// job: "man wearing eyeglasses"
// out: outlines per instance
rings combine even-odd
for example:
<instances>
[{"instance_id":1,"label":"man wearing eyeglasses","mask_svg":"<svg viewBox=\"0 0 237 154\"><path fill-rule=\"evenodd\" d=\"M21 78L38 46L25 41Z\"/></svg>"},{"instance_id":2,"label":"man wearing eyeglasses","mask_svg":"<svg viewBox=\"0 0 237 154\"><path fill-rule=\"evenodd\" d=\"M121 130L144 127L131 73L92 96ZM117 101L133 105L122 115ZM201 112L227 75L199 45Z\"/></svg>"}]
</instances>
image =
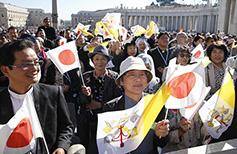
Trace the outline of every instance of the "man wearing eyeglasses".
<instances>
[{"instance_id":1,"label":"man wearing eyeglasses","mask_svg":"<svg viewBox=\"0 0 237 154\"><path fill-rule=\"evenodd\" d=\"M48 148L50 153L59 154L64 154L70 146L72 136L73 132L73 125L70 118L65 100L61 91L59 87L51 86L43 84L37 83L40 78L40 66L43 62L39 60L33 48L33 44L28 40L19 40L6 44L0 48L0 62L1 70L5 76L9 78L9 87L0 92L0 97L1 101L0 106L0 124L5 124L21 109L24 99L31 97L33 100L34 104L46 141ZM33 153L36 152L45 153L44 149L41 145L37 152L34 146L32 149Z\"/></svg>"},{"instance_id":2,"label":"man wearing eyeglasses","mask_svg":"<svg viewBox=\"0 0 237 154\"><path fill-rule=\"evenodd\" d=\"M46 37L47 38L51 40L55 40L57 36L56 37L56 32L55 28L50 26L50 22L48 17L46 17L43 21L43 26L40 26L38 29L38 30L43 29L45 31Z\"/></svg>"},{"instance_id":3,"label":"man wearing eyeglasses","mask_svg":"<svg viewBox=\"0 0 237 154\"><path fill-rule=\"evenodd\" d=\"M155 70L156 77L159 77L161 82L161 80L164 68L169 65L169 59L170 53L167 48L169 43L169 34L165 32L161 32L157 37L158 47L152 49L147 53L152 57L154 62Z\"/></svg>"}]
</instances>

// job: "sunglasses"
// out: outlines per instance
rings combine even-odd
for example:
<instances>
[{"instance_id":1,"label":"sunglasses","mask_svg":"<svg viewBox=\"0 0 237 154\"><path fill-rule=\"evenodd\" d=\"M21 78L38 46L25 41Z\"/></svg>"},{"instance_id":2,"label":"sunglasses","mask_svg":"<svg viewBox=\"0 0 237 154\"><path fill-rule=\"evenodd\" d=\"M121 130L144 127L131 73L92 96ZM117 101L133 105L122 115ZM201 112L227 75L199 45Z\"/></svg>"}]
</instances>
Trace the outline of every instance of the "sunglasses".
<instances>
[{"instance_id":1,"label":"sunglasses","mask_svg":"<svg viewBox=\"0 0 237 154\"><path fill-rule=\"evenodd\" d=\"M182 58L187 57L185 58L190 58L192 56L189 54L180 53L179 57L180 56Z\"/></svg>"}]
</instances>

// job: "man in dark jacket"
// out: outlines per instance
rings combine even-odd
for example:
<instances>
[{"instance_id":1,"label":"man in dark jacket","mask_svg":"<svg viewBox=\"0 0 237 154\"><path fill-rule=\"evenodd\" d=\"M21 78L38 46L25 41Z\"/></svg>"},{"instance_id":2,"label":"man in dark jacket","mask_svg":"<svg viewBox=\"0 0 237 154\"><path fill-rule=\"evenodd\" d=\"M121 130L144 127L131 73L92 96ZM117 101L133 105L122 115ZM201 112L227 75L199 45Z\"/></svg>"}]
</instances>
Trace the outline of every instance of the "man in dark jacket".
<instances>
[{"instance_id":1,"label":"man in dark jacket","mask_svg":"<svg viewBox=\"0 0 237 154\"><path fill-rule=\"evenodd\" d=\"M124 94L121 96L104 104L102 112L109 111L114 111L128 109L136 105L145 95L143 92L148 85L152 78L152 73L147 69L142 60L142 59L135 57L130 56L121 63L120 68L120 74L117 78L115 83L121 86L122 86L124 90ZM138 147L137 149L131 152L131 154L136 153L144 154L157 153L157 146L162 147L167 143L168 139L169 125L169 121L167 120L161 120L165 118L164 117L165 112L164 107L159 114L157 118L158 122L159 121L156 125L155 131L151 129L150 129L148 133L142 142Z\"/></svg>"},{"instance_id":2,"label":"man in dark jacket","mask_svg":"<svg viewBox=\"0 0 237 154\"><path fill-rule=\"evenodd\" d=\"M45 31L46 37L47 38L51 40L57 39L55 38L57 37L55 28L50 26L49 18L47 17L42 21L44 22L42 27L41 25L38 29L39 31L39 29L43 29Z\"/></svg>"},{"instance_id":3,"label":"man in dark jacket","mask_svg":"<svg viewBox=\"0 0 237 154\"><path fill-rule=\"evenodd\" d=\"M0 64L2 73L9 79L9 87L0 92L0 99L2 100L0 104L0 124L6 124L21 108L23 104L25 98L29 98L33 99L34 104L37 115L45 137L48 148L50 153L65 154L71 144L71 140L73 132L73 125L70 119L67 106L62 92L59 87L51 86L37 83L40 78L40 65L42 63L37 56L34 50L32 41L25 40L19 40L6 44L0 48ZM36 152L45 153L45 149L42 145L42 140L35 139L36 143L40 142L40 149ZM31 150L37 149L37 145L35 145ZM18 140L25 140L25 138ZM28 151L24 152L27 153Z\"/></svg>"}]
</instances>

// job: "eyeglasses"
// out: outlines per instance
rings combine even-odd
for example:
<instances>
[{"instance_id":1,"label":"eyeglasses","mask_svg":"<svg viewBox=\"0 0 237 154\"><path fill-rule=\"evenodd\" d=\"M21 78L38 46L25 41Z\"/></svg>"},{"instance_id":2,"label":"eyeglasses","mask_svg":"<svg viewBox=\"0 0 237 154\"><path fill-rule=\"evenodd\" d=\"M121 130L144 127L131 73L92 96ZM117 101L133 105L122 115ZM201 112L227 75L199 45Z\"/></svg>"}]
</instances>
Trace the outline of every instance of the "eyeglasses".
<instances>
[{"instance_id":1,"label":"eyeglasses","mask_svg":"<svg viewBox=\"0 0 237 154\"><path fill-rule=\"evenodd\" d=\"M34 67L35 66L37 66L38 67L43 65L44 61L42 60L38 61L37 61L33 63L25 63L21 65L8 65L11 67L22 68L24 70L28 70Z\"/></svg>"},{"instance_id":2,"label":"eyeglasses","mask_svg":"<svg viewBox=\"0 0 237 154\"><path fill-rule=\"evenodd\" d=\"M166 37L162 37L159 39L164 40L168 40L170 38Z\"/></svg>"},{"instance_id":3,"label":"eyeglasses","mask_svg":"<svg viewBox=\"0 0 237 154\"><path fill-rule=\"evenodd\" d=\"M147 73L143 72L145 73L135 74L137 73L127 73L125 74L129 79L134 80L139 78L143 79L147 78Z\"/></svg>"},{"instance_id":4,"label":"eyeglasses","mask_svg":"<svg viewBox=\"0 0 237 154\"><path fill-rule=\"evenodd\" d=\"M106 58L100 58L102 59L98 58L93 58L93 61L98 62L98 61L107 62L108 59Z\"/></svg>"},{"instance_id":5,"label":"eyeglasses","mask_svg":"<svg viewBox=\"0 0 237 154\"><path fill-rule=\"evenodd\" d=\"M186 57L189 58L192 56L189 54L180 53L179 57L180 56L182 58Z\"/></svg>"},{"instance_id":6,"label":"eyeglasses","mask_svg":"<svg viewBox=\"0 0 237 154\"><path fill-rule=\"evenodd\" d=\"M182 35L180 35L179 38L188 38L186 36Z\"/></svg>"}]
</instances>

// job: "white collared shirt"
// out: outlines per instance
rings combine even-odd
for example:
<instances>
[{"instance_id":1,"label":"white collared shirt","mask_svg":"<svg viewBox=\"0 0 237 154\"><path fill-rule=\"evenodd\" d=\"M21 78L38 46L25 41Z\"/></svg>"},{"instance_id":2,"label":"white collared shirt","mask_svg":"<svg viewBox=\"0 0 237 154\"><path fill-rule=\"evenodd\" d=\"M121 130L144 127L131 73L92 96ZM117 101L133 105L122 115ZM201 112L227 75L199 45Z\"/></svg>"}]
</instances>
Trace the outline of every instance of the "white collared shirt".
<instances>
[{"instance_id":1,"label":"white collared shirt","mask_svg":"<svg viewBox=\"0 0 237 154\"><path fill-rule=\"evenodd\" d=\"M20 109L22 105L24 100L27 95L31 95L33 101L33 87L31 87L29 91L24 94L18 94L14 92L8 87L8 92L9 90L11 100L12 102L13 110L14 114Z\"/></svg>"}]
</instances>

